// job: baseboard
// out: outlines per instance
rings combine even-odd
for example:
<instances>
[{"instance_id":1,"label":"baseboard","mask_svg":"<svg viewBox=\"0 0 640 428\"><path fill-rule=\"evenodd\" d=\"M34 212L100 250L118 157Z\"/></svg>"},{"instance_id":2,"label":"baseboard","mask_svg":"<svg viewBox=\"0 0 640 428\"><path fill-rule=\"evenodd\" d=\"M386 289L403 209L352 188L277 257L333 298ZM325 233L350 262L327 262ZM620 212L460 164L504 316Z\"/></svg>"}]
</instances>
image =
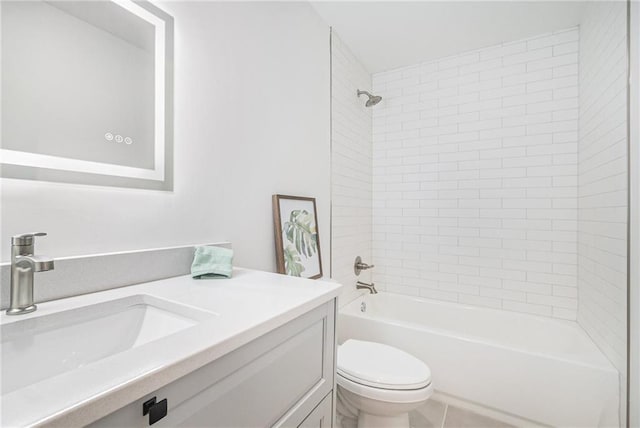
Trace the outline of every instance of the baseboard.
<instances>
[{"instance_id":1,"label":"baseboard","mask_svg":"<svg viewBox=\"0 0 640 428\"><path fill-rule=\"evenodd\" d=\"M502 422L519 427L536 428L549 428L550 426L511 414L470 401L441 392L435 391L431 398L432 399L448 405L469 410L473 412Z\"/></svg>"}]
</instances>

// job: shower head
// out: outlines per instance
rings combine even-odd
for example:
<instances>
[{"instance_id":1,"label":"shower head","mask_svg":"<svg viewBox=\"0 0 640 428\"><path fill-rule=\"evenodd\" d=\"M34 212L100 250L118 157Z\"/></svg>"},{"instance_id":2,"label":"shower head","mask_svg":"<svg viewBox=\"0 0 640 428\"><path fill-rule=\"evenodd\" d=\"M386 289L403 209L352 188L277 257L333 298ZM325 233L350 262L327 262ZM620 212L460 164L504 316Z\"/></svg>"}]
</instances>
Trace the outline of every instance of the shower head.
<instances>
[{"instance_id":1,"label":"shower head","mask_svg":"<svg viewBox=\"0 0 640 428\"><path fill-rule=\"evenodd\" d=\"M357 93L358 97L364 94L368 96L368 100L367 100L365 105L366 107L370 107L375 105L379 103L382 99L382 97L373 95L366 91L364 91L358 90Z\"/></svg>"}]
</instances>

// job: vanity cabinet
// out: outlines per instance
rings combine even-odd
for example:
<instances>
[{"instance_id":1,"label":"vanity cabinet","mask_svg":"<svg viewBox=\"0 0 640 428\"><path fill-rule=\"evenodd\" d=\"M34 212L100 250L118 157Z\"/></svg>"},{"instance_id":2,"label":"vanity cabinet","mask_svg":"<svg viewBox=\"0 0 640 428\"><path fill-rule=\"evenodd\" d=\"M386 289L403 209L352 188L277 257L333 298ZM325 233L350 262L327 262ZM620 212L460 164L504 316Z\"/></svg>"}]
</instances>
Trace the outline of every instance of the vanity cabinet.
<instances>
[{"instance_id":1,"label":"vanity cabinet","mask_svg":"<svg viewBox=\"0 0 640 428\"><path fill-rule=\"evenodd\" d=\"M298 427L301 428L327 428L332 426L333 416L333 398L332 394L328 394L321 402L304 420Z\"/></svg>"},{"instance_id":2,"label":"vanity cabinet","mask_svg":"<svg viewBox=\"0 0 640 428\"><path fill-rule=\"evenodd\" d=\"M335 354L335 299L267 333L230 353L151 393L93 423L92 427L141 427L150 426L183 427L329 427L333 425ZM152 403L154 398L157 407L148 404L150 411L143 416L144 403Z\"/></svg>"}]
</instances>

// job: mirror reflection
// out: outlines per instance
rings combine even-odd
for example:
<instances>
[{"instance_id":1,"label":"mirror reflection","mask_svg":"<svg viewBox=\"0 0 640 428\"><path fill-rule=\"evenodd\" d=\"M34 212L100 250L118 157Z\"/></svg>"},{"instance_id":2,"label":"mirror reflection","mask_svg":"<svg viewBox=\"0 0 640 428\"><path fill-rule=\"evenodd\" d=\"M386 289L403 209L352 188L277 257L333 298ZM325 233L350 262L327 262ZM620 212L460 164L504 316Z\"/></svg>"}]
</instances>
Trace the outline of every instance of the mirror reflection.
<instances>
[{"instance_id":1,"label":"mirror reflection","mask_svg":"<svg viewBox=\"0 0 640 428\"><path fill-rule=\"evenodd\" d=\"M4 1L2 5L2 144L3 163L18 165L155 180L164 180L164 22L132 1Z\"/></svg>"}]
</instances>

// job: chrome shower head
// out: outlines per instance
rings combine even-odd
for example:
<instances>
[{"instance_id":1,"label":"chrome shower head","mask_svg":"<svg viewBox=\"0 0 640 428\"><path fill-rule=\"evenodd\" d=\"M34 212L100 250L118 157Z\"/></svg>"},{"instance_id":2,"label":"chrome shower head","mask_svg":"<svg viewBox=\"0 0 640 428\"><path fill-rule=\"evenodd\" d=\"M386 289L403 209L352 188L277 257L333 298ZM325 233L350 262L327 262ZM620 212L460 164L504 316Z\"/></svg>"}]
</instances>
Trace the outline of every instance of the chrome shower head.
<instances>
[{"instance_id":1,"label":"chrome shower head","mask_svg":"<svg viewBox=\"0 0 640 428\"><path fill-rule=\"evenodd\" d=\"M366 91L364 91L358 90L357 93L358 97L364 94L368 96L368 100L367 100L365 105L366 107L370 107L375 105L379 103L382 99L382 97L373 95Z\"/></svg>"}]
</instances>

